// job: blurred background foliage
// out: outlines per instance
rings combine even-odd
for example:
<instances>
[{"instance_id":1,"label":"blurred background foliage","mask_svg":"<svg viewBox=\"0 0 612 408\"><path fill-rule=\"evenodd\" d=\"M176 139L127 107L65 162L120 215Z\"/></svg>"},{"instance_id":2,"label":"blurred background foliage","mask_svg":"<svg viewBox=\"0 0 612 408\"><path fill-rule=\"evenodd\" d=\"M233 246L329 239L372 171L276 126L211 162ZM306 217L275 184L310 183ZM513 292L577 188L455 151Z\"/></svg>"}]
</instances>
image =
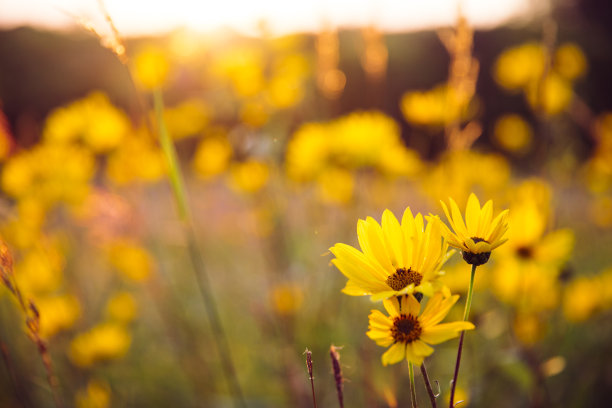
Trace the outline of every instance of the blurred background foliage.
<instances>
[{"instance_id":1,"label":"blurred background foliage","mask_svg":"<svg viewBox=\"0 0 612 408\"><path fill-rule=\"evenodd\" d=\"M478 270L472 316L477 329L467 337L459 391L464 406L606 406L611 394L612 223L612 51L606 5L587 0L572 7L562 4L550 15L528 24L474 31L464 18L445 30L387 34L373 26L350 30L323 27L319 33L273 37L262 23L260 37L246 37L227 31L204 37L181 29L161 37L125 39L126 65L117 56L117 43L85 31L49 32L24 27L0 33L0 96L1 220L3 288L0 292L0 339L4 363L0 373L0 406L53 406L52 390L35 345L26 339L36 333L47 346L59 384L56 391L67 406L232 406L214 341L188 257L187 242L167 181L168 166L157 138L158 120L152 113L151 89L162 89L166 106L162 116L176 147L185 176L197 237L245 399L249 407L311 406L303 350L313 351L317 398L321 407L337 404L329 354L330 344L341 346L346 406L391 407L408 405L408 374L404 366L382 368L379 348L365 337L370 300L340 295L345 278L329 264L328 248L338 241L355 245L357 218L380 217L384 209L441 214L439 201L451 197L464 207L470 191L502 208L510 208L510 241L493 254L491 263ZM428 364L431 378L439 381L443 399L450 387L456 342L439 346ZM470 273L456 254L447 267L444 282L455 292L464 296ZM34 305L19 311L19 295ZM421 405L427 405L426 393L418 391ZM460 319L460 306L448 318ZM24 317L37 326L24 328Z\"/></svg>"}]
</instances>

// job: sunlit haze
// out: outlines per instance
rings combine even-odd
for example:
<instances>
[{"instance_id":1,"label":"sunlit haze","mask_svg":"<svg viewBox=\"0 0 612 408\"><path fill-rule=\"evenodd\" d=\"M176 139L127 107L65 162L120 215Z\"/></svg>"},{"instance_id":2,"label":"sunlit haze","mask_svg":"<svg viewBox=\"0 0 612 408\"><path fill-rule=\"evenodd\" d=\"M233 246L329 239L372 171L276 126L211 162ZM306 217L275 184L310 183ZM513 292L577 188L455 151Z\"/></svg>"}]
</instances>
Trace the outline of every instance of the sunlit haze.
<instances>
[{"instance_id":1,"label":"sunlit haze","mask_svg":"<svg viewBox=\"0 0 612 408\"><path fill-rule=\"evenodd\" d=\"M342 27L346 27L375 24L389 31L405 31L450 24L455 21L460 2L463 14L476 26L489 27L528 15L530 4L529 0L468 0L464 1L450 0L350 0L313 0L306 2L271 0L248 1L240 0L209 1L187 0L128 0L105 0L104 4L119 30L127 35L160 33L181 27L204 32L228 26L244 33L254 32L263 21L273 33L283 33L295 31L316 31L325 24ZM31 25L55 28L71 28L80 19L96 23L102 21L99 2L95 0L0 0L0 27L7 28L22 25Z\"/></svg>"}]
</instances>

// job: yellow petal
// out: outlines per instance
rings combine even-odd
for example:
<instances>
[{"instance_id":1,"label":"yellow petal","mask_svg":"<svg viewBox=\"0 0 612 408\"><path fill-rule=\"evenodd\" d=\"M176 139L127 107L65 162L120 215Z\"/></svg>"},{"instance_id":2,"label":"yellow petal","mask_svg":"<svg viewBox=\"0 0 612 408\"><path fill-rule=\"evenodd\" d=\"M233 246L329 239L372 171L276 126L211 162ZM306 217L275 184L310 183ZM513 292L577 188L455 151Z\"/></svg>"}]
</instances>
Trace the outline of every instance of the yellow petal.
<instances>
[{"instance_id":1,"label":"yellow petal","mask_svg":"<svg viewBox=\"0 0 612 408\"><path fill-rule=\"evenodd\" d=\"M416 355L425 357L431 355L434 351L434 349L421 340L416 340L411 343L412 344L412 348L414 352Z\"/></svg>"},{"instance_id":2,"label":"yellow petal","mask_svg":"<svg viewBox=\"0 0 612 408\"><path fill-rule=\"evenodd\" d=\"M486 232L488 231L490 223L491 223L492 215L493 208L491 199L485 203L482 209L480 215L479 225L475 236L480 237L486 237Z\"/></svg>"},{"instance_id":3,"label":"yellow petal","mask_svg":"<svg viewBox=\"0 0 612 408\"><path fill-rule=\"evenodd\" d=\"M424 359L424 356L420 355L415 352L414 345L415 341L406 345L406 359L416 365L419 366L421 365Z\"/></svg>"},{"instance_id":4,"label":"yellow petal","mask_svg":"<svg viewBox=\"0 0 612 408\"><path fill-rule=\"evenodd\" d=\"M400 224L392 212L387 209L383 212L382 221L382 229L387 244L390 250L392 261L396 268L405 267L406 265L405 252L404 236Z\"/></svg>"},{"instance_id":5,"label":"yellow petal","mask_svg":"<svg viewBox=\"0 0 612 408\"><path fill-rule=\"evenodd\" d=\"M452 307L457 301L460 296L456 295L446 298L444 298L442 293L438 293L429 300L422 314L419 319L424 327L427 327L435 325L444 319Z\"/></svg>"},{"instance_id":6,"label":"yellow petal","mask_svg":"<svg viewBox=\"0 0 612 408\"><path fill-rule=\"evenodd\" d=\"M349 279L346 284L345 286L341 291L347 295L356 296L370 295L371 293L365 290L354 281Z\"/></svg>"},{"instance_id":7,"label":"yellow petal","mask_svg":"<svg viewBox=\"0 0 612 408\"><path fill-rule=\"evenodd\" d=\"M459 208L455 202L451 197L450 200L450 205L453 218L448 220L451 222L451 227L454 229L455 233L463 237L470 237L465 224L464 224L461 212L460 212Z\"/></svg>"},{"instance_id":8,"label":"yellow petal","mask_svg":"<svg viewBox=\"0 0 612 408\"><path fill-rule=\"evenodd\" d=\"M396 297L392 297L394 298L386 299L383 301L383 305L387 311L390 316L394 317L399 315L400 313L400 305Z\"/></svg>"},{"instance_id":9,"label":"yellow petal","mask_svg":"<svg viewBox=\"0 0 612 408\"><path fill-rule=\"evenodd\" d=\"M458 336L461 331L474 329L474 325L469 322L452 322L424 328L420 336L420 339L431 344L437 344Z\"/></svg>"},{"instance_id":10,"label":"yellow petal","mask_svg":"<svg viewBox=\"0 0 612 408\"><path fill-rule=\"evenodd\" d=\"M470 237L477 236L478 228L478 224L480 220L480 204L478 199L475 194L471 193L468 199L466 210L466 218L467 230Z\"/></svg>"},{"instance_id":11,"label":"yellow petal","mask_svg":"<svg viewBox=\"0 0 612 408\"><path fill-rule=\"evenodd\" d=\"M394 364L401 361L405 358L406 352L406 348L405 344L401 343L396 343L387 350L382 356L382 364L385 366L390 364Z\"/></svg>"},{"instance_id":12,"label":"yellow petal","mask_svg":"<svg viewBox=\"0 0 612 408\"><path fill-rule=\"evenodd\" d=\"M346 261L346 262L354 265L363 270L364 274L368 275L377 279L378 280L385 280L390 274L384 269L373 259L368 257L363 253L349 245L341 243L339 243L329 249L336 257Z\"/></svg>"}]
</instances>

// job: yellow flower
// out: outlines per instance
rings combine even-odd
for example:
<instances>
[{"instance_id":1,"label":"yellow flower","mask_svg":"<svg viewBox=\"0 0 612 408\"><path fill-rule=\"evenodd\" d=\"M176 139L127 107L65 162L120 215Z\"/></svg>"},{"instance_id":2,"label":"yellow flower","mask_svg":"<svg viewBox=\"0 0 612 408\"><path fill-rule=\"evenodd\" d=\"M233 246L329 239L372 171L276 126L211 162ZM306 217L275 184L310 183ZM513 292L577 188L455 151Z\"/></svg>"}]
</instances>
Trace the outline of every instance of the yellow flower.
<instances>
[{"instance_id":1,"label":"yellow flower","mask_svg":"<svg viewBox=\"0 0 612 408\"><path fill-rule=\"evenodd\" d=\"M153 46L148 46L139 52L133 59L133 73L136 83L145 90L151 90L163 86L167 81L170 70L170 63L164 51Z\"/></svg>"},{"instance_id":2,"label":"yellow flower","mask_svg":"<svg viewBox=\"0 0 612 408\"><path fill-rule=\"evenodd\" d=\"M337 257L331 261L349 280L342 292L352 296L371 295L371 300L376 301L395 296L417 292L430 296L443 285L437 280L440 273L440 269L451 253L447 253L448 245L442 236L442 224L437 217L431 217L425 229L423 216L419 213L415 218L408 206L404 213L401 225L391 211L385 210L382 217L382 226L371 217L358 221L357 230L361 251L342 243L335 244L330 250Z\"/></svg>"},{"instance_id":3,"label":"yellow flower","mask_svg":"<svg viewBox=\"0 0 612 408\"><path fill-rule=\"evenodd\" d=\"M275 311L281 316L288 316L295 315L302 305L304 297L304 294L300 286L293 284L281 284L274 287L270 295L270 300Z\"/></svg>"},{"instance_id":4,"label":"yellow flower","mask_svg":"<svg viewBox=\"0 0 612 408\"><path fill-rule=\"evenodd\" d=\"M197 147L192 164L194 170L198 176L204 179L210 179L226 170L229 165L233 152L232 146L224 135L216 136L206 138L201 141Z\"/></svg>"},{"instance_id":5,"label":"yellow flower","mask_svg":"<svg viewBox=\"0 0 612 408\"><path fill-rule=\"evenodd\" d=\"M527 153L530 149L533 143L533 131L528 122L523 119L520 115L514 114L505 114L496 121L494 129L494 136L497 143L505 150L511 153L521 155Z\"/></svg>"},{"instance_id":6,"label":"yellow flower","mask_svg":"<svg viewBox=\"0 0 612 408\"><path fill-rule=\"evenodd\" d=\"M40 314L40 333L43 338L49 338L60 331L67 329L73 326L80 314L80 306L78 301L73 295L61 295L56 296L40 298L36 300L36 305Z\"/></svg>"},{"instance_id":7,"label":"yellow flower","mask_svg":"<svg viewBox=\"0 0 612 408\"><path fill-rule=\"evenodd\" d=\"M505 88L512 90L523 88L539 79L544 71L546 63L546 56L544 47L540 44L536 43L526 43L519 46L508 49L501 54L496 62L494 69L494 76L496 81Z\"/></svg>"},{"instance_id":8,"label":"yellow flower","mask_svg":"<svg viewBox=\"0 0 612 408\"><path fill-rule=\"evenodd\" d=\"M554 57L554 69L565 78L569 80L574 80L584 75L587 69L588 64L585 55L579 46L574 43L565 43L556 50Z\"/></svg>"},{"instance_id":9,"label":"yellow flower","mask_svg":"<svg viewBox=\"0 0 612 408\"><path fill-rule=\"evenodd\" d=\"M448 220L454 232L443 224L445 236L451 246L462 250L464 260L471 265L482 265L488 261L491 251L508 241L504 236L508 229L507 217L509 211L505 210L492 220L493 208L491 199L481 208L480 203L476 196L472 193L469 197L467 202L465 224L459 208L454 200L450 198L451 213L445 203L441 202Z\"/></svg>"},{"instance_id":10,"label":"yellow flower","mask_svg":"<svg viewBox=\"0 0 612 408\"><path fill-rule=\"evenodd\" d=\"M420 303L411 295L401 297L401 303L396 297L384 300L383 304L389 315L388 317L378 310L372 310L369 316L369 330L366 334L379 345L385 347L391 346L382 356L382 365L387 365L396 363L405 359L417 365L421 365L425 357L431 355L434 349L427 344L438 344L455 337L462 331L474 329L474 325L470 322L460 321L438 324L444 319L458 299L458 295L448 296L438 293L428 301L424 311L419 315Z\"/></svg>"},{"instance_id":11,"label":"yellow flower","mask_svg":"<svg viewBox=\"0 0 612 408\"><path fill-rule=\"evenodd\" d=\"M90 380L87 385L86 389L78 391L75 397L75 406L78 408L106 408L110 406L111 393L109 385L104 382L96 380Z\"/></svg>"},{"instance_id":12,"label":"yellow flower","mask_svg":"<svg viewBox=\"0 0 612 408\"><path fill-rule=\"evenodd\" d=\"M117 293L109 299L106 305L106 314L110 320L122 323L128 323L134 320L138 313L138 306L133 296L128 292L123 291Z\"/></svg>"},{"instance_id":13,"label":"yellow flower","mask_svg":"<svg viewBox=\"0 0 612 408\"><path fill-rule=\"evenodd\" d=\"M99 361L114 359L123 357L128 351L131 341L131 336L123 326L111 323L106 323L95 326L90 330L75 337L70 344L69 355L72 362L79 367L88 367Z\"/></svg>"},{"instance_id":14,"label":"yellow flower","mask_svg":"<svg viewBox=\"0 0 612 408\"><path fill-rule=\"evenodd\" d=\"M110 246L108 250L108 255L111 265L116 268L122 277L134 282L141 282L146 280L155 270L155 264L153 258L145 249L135 242L126 241L118 241Z\"/></svg>"},{"instance_id":15,"label":"yellow flower","mask_svg":"<svg viewBox=\"0 0 612 408\"><path fill-rule=\"evenodd\" d=\"M249 159L243 162L237 162L232 165L230 169L230 186L236 191L248 194L250 193L254 193L262 189L268 182L270 175L270 167L264 162L254 159Z\"/></svg>"}]
</instances>

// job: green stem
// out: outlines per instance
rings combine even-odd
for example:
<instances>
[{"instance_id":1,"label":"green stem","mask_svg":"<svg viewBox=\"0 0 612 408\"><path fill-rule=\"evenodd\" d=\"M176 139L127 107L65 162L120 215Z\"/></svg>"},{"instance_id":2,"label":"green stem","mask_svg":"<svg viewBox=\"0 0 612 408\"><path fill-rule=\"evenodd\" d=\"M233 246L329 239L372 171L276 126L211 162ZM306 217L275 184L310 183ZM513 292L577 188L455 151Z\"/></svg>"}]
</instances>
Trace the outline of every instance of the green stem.
<instances>
[{"instance_id":1,"label":"green stem","mask_svg":"<svg viewBox=\"0 0 612 408\"><path fill-rule=\"evenodd\" d=\"M465 306L463 320L466 321L468 320L473 296L473 290L475 277L476 265L472 265L471 275L470 280L467 297Z\"/></svg>"},{"instance_id":2,"label":"green stem","mask_svg":"<svg viewBox=\"0 0 612 408\"><path fill-rule=\"evenodd\" d=\"M460 337L457 356L454 374L451 387L449 408L453 408L454 404L454 396L456 387L462 352L465 331L462 331ZM472 301L475 273L477 265L472 265L470 281L464 312L463 320L466 321L468 320Z\"/></svg>"},{"instance_id":3,"label":"green stem","mask_svg":"<svg viewBox=\"0 0 612 408\"><path fill-rule=\"evenodd\" d=\"M219 354L224 372L231 394L235 397L234 402L235 407L246 407L235 369L231 358L230 348L213 295L210 289L210 283L200 251L188 201L182 173L179 164L176 152L168 131L163 117L164 105L161 91L158 87L153 93L156 118L159 131L160 143L168 164L169 177L177 207L187 238L189 254L194 269L197 285L205 306L215 345Z\"/></svg>"},{"instance_id":4,"label":"green stem","mask_svg":"<svg viewBox=\"0 0 612 408\"><path fill-rule=\"evenodd\" d=\"M411 399L411 407L413 408L417 408L416 391L414 375L414 371L412 362L408 362L409 368L410 385Z\"/></svg>"},{"instance_id":5,"label":"green stem","mask_svg":"<svg viewBox=\"0 0 612 408\"><path fill-rule=\"evenodd\" d=\"M187 199L186 191L181 171L175 149L166 126L163 116L164 106L161 89L157 88L153 92L154 100L154 105L159 133L160 143L168 165L169 177L181 220L192 225L191 215Z\"/></svg>"}]
</instances>

